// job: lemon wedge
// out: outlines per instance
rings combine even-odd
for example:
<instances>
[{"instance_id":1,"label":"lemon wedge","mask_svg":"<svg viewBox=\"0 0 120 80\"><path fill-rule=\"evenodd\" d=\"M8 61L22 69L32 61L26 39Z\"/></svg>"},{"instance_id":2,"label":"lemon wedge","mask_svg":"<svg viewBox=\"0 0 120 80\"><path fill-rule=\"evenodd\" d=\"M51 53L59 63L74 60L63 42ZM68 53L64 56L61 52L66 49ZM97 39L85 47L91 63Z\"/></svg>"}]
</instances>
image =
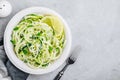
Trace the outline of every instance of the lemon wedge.
<instances>
[{"instance_id":1,"label":"lemon wedge","mask_svg":"<svg viewBox=\"0 0 120 80\"><path fill-rule=\"evenodd\" d=\"M55 32L55 35L58 36L62 35L63 31L63 26L64 26L62 22L58 17L54 16L47 16L43 18L42 21L42 22L47 24L53 28Z\"/></svg>"}]
</instances>

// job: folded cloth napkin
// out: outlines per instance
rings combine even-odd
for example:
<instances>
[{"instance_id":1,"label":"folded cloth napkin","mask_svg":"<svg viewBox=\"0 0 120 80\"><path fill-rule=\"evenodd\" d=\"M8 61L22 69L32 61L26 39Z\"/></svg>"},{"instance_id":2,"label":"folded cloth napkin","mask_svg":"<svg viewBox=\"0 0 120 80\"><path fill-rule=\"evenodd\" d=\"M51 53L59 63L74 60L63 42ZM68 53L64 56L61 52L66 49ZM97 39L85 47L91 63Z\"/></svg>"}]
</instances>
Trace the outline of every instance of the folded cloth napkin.
<instances>
[{"instance_id":1,"label":"folded cloth napkin","mask_svg":"<svg viewBox=\"0 0 120 80\"><path fill-rule=\"evenodd\" d=\"M5 54L5 52L3 46L3 40L0 40L0 80L26 80L29 74L25 73L18 69L13 65L12 64L8 59Z\"/></svg>"},{"instance_id":2,"label":"folded cloth napkin","mask_svg":"<svg viewBox=\"0 0 120 80\"><path fill-rule=\"evenodd\" d=\"M0 46L0 80L11 80L10 76L9 78L8 75L8 74L6 66L5 67L6 58L3 47L4 46Z\"/></svg>"},{"instance_id":3,"label":"folded cloth napkin","mask_svg":"<svg viewBox=\"0 0 120 80\"><path fill-rule=\"evenodd\" d=\"M23 72L15 67L16 66L13 66L11 62L8 60L6 64L8 71L9 75L11 76L12 80L26 80L28 76L28 74Z\"/></svg>"}]
</instances>

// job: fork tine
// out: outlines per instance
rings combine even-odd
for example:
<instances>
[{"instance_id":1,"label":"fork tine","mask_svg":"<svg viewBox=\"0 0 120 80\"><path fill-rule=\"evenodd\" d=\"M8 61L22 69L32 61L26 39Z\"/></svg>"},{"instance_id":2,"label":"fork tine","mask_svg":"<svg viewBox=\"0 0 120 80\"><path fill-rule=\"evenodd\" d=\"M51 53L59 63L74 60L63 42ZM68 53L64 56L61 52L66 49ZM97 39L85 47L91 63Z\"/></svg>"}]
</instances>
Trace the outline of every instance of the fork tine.
<instances>
[{"instance_id":1,"label":"fork tine","mask_svg":"<svg viewBox=\"0 0 120 80\"><path fill-rule=\"evenodd\" d=\"M76 46L72 52L71 57L70 55L70 59L74 60L75 62L77 58L79 55L81 49L79 44L78 46Z\"/></svg>"}]
</instances>

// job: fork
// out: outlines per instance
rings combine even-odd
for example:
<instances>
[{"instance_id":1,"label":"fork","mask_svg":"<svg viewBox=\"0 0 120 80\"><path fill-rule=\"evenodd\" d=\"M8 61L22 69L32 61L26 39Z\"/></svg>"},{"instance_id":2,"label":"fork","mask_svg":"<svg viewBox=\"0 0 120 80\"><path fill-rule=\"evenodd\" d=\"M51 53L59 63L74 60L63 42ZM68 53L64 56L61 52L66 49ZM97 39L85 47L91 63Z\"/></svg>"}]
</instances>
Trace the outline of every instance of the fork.
<instances>
[{"instance_id":1,"label":"fork","mask_svg":"<svg viewBox=\"0 0 120 80\"><path fill-rule=\"evenodd\" d=\"M64 73L68 66L74 63L75 63L75 62L77 59L78 55L80 51L80 46L79 46L75 47L75 48L72 53L72 54L68 59L66 62L66 64L63 69L59 72L53 80L60 80L60 79Z\"/></svg>"}]
</instances>

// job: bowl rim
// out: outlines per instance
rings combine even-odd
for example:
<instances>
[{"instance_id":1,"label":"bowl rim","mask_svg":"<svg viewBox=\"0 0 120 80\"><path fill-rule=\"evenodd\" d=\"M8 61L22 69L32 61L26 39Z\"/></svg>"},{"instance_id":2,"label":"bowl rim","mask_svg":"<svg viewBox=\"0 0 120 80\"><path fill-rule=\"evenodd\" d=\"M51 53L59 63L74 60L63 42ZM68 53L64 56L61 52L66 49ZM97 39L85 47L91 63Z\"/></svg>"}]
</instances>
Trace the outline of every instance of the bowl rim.
<instances>
[{"instance_id":1,"label":"bowl rim","mask_svg":"<svg viewBox=\"0 0 120 80\"><path fill-rule=\"evenodd\" d=\"M72 36L69 28L67 23L66 22L62 17L62 16L53 10L45 7L31 7L24 9L20 11L16 14L12 18L7 25L4 33L4 45L5 51L9 59L13 64L14 65L19 69L27 73L34 74L45 74L53 71L60 67L65 61L68 57L69 57L71 48ZM26 15L31 14L31 13L35 13L46 14L50 14L55 15L60 18L64 25L65 25L64 29L65 28L66 41L66 45L63 51L63 52L58 60L55 60L52 65L46 69L47 68L43 69L33 69L29 67L15 55L15 52L14 52L11 44L9 40L11 39L11 37L12 31L15 25L17 25L20 20ZM56 63L58 65L54 65L55 67L50 67L54 64ZM58 62L59 61L61 62ZM28 68L30 69L27 69Z\"/></svg>"}]
</instances>

